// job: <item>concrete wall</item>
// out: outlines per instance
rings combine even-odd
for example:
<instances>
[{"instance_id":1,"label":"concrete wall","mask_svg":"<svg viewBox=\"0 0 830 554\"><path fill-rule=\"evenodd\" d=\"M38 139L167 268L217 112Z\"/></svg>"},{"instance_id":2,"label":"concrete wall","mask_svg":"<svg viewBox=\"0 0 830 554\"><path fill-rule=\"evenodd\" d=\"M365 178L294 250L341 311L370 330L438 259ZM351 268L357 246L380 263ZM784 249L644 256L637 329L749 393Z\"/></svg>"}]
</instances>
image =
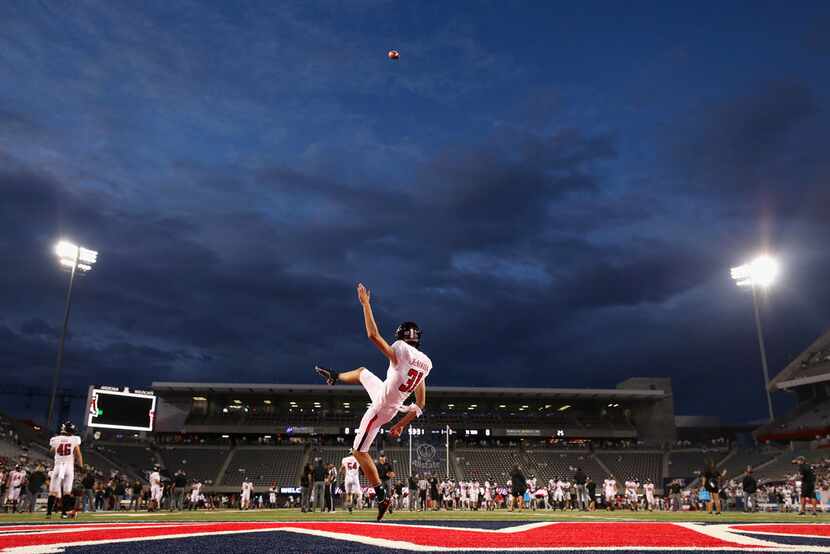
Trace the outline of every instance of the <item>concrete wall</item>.
<instances>
[{"instance_id":1,"label":"concrete wall","mask_svg":"<svg viewBox=\"0 0 830 554\"><path fill-rule=\"evenodd\" d=\"M647 378L633 377L617 385L617 389L656 390L662 390L665 394L662 400L652 401L639 401L632 409L632 421L638 430L641 440L652 442L674 442L677 436L675 422L672 385L670 378Z\"/></svg>"}]
</instances>

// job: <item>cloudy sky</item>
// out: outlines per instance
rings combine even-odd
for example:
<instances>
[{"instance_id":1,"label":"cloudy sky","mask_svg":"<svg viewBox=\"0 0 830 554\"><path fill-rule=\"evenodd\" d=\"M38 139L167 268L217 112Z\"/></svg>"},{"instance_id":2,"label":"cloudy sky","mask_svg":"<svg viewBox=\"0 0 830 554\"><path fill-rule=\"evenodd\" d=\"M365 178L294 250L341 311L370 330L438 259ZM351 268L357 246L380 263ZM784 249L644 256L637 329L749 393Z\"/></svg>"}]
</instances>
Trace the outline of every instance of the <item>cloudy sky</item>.
<instances>
[{"instance_id":1,"label":"cloudy sky","mask_svg":"<svg viewBox=\"0 0 830 554\"><path fill-rule=\"evenodd\" d=\"M431 385L610 387L630 376L672 376L679 413L718 415L735 422L763 417L766 411L750 295L732 284L728 269L766 248L780 256L785 274L763 303L771 368L776 373L830 325L830 113L830 3L800 1L798 8L775 2L631 3L302 1L156 2L14 0L0 3L0 241L6 259L0 290L0 365L8 392L49 386L68 276L59 270L51 248L63 236L100 251L97 268L76 284L62 385L81 392L91 383L146 386L154 380L311 383L315 362L341 368L363 365L382 371L385 362L366 339L354 288L358 280L370 286L381 331L389 336L401 319L417 320L425 330L423 347L435 362ZM23 409L6 394L0 400L10 410ZM391 47L402 52L396 63L385 57Z\"/></svg>"}]
</instances>

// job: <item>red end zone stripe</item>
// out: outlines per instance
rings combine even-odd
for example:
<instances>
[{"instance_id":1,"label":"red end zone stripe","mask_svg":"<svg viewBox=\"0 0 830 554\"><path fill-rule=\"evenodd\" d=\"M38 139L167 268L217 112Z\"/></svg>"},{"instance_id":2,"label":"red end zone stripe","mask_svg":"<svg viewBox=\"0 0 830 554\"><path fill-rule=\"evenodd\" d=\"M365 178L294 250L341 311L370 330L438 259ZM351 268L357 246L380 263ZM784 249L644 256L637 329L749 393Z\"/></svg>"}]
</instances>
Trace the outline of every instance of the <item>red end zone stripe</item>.
<instances>
[{"instance_id":1,"label":"red end zone stripe","mask_svg":"<svg viewBox=\"0 0 830 554\"><path fill-rule=\"evenodd\" d=\"M461 548L557 548L625 547L698 548L751 547L700 533L691 528L669 523L632 523L602 522L578 523L553 523L540 527L512 532L499 532L446 528L441 529L389 524L363 524L344 522L227 522L223 523L192 523L152 525L141 524L104 528L90 529L83 525L60 525L55 533L34 533L15 535L0 535L0 550L10 548L100 541L104 542L165 536L183 536L224 532L240 532L290 528L333 533L385 540L405 542L427 547Z\"/></svg>"},{"instance_id":2,"label":"red end zone stripe","mask_svg":"<svg viewBox=\"0 0 830 554\"><path fill-rule=\"evenodd\" d=\"M804 535L826 537L830 537L830 525L814 524L763 524L759 525L732 525L731 529L744 532L766 533L770 533L788 535Z\"/></svg>"},{"instance_id":3,"label":"red end zone stripe","mask_svg":"<svg viewBox=\"0 0 830 554\"><path fill-rule=\"evenodd\" d=\"M141 538L150 538L158 536L198 534L225 531L243 531L283 527L287 525L262 522L230 522L228 523L160 524L129 524L112 527L77 525L55 525L47 530L60 532L13 535L0 535L0 551L8 548L57 544L68 544L92 541L113 541L122 539Z\"/></svg>"},{"instance_id":4,"label":"red end zone stripe","mask_svg":"<svg viewBox=\"0 0 830 554\"><path fill-rule=\"evenodd\" d=\"M402 541L424 546L434 546L456 548L609 547L709 547L714 548L731 547L752 548L745 545L723 540L697 532L689 528L668 523L606 523L602 522L580 523L556 523L524 531L500 533L470 530L423 528L415 526L387 525L366 525L333 522L324 524L291 524L296 528L308 528L394 541Z\"/></svg>"}]
</instances>

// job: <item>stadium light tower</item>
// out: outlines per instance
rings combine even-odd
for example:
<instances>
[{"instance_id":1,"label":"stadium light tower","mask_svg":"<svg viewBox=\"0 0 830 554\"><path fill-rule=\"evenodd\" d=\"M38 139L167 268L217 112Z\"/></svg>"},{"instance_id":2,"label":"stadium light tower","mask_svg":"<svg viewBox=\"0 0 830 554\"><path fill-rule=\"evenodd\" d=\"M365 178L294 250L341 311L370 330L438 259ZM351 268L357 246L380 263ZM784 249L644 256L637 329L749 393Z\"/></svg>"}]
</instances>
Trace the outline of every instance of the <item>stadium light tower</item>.
<instances>
[{"instance_id":1,"label":"stadium light tower","mask_svg":"<svg viewBox=\"0 0 830 554\"><path fill-rule=\"evenodd\" d=\"M756 289L759 287L765 290L774 283L779 273L779 263L769 255L762 255L751 262L731 269L731 275L738 286L750 287L752 294L755 320L763 371L770 423L774 420L774 415L769 384L768 367Z\"/></svg>"},{"instance_id":2,"label":"stadium light tower","mask_svg":"<svg viewBox=\"0 0 830 554\"><path fill-rule=\"evenodd\" d=\"M60 241L55 247L55 252L62 267L70 271L70 278L66 298L63 325L54 374L47 418L47 430L52 431L55 402L63 356L65 338L68 326L71 304L71 297L75 276L78 271L85 273L90 271L97 260L98 253L66 241Z\"/></svg>"}]
</instances>

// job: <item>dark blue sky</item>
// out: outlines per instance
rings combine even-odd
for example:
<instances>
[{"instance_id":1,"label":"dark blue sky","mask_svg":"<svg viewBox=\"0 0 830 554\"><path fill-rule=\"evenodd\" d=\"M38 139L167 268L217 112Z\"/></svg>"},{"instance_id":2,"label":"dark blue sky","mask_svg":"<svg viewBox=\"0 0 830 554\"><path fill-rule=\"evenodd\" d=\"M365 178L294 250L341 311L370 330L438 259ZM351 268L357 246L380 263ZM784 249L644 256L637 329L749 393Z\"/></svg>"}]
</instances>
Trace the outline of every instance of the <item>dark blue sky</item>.
<instances>
[{"instance_id":1,"label":"dark blue sky","mask_svg":"<svg viewBox=\"0 0 830 554\"><path fill-rule=\"evenodd\" d=\"M384 362L365 338L353 284L362 279L372 290L380 326L388 336L402 319L414 319L424 327L424 348L435 360L432 385L609 387L630 376L672 376L680 413L705 413L736 421L764 417L765 405L749 294L733 286L728 269L766 247L780 256L786 271L763 305L773 374L809 344L830 323L830 225L827 217L830 204L830 4L823 2L584 3L516 2L45 2L0 2L0 244L7 258L0 289L0 368L16 386L49 384L67 283L50 249L63 236L100 251L99 265L77 285L63 385L83 390L90 382L147 386L153 379L313 383L313 363L382 369ZM401 50L399 62L386 60L389 48Z\"/></svg>"}]
</instances>

